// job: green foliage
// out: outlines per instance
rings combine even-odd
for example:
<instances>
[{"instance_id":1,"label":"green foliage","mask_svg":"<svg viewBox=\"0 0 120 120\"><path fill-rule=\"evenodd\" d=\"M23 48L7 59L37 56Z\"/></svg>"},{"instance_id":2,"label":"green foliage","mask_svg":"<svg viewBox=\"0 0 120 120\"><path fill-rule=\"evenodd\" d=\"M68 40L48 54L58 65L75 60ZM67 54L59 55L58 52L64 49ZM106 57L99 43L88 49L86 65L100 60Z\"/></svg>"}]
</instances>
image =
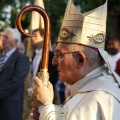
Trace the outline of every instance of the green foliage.
<instances>
[{"instance_id":1,"label":"green foliage","mask_svg":"<svg viewBox=\"0 0 120 120\"><path fill-rule=\"evenodd\" d=\"M25 7L26 3L30 3L32 1L30 0L1 0L0 3L1 7L0 8L1 13L0 14L0 20L4 21L6 25L6 26L3 27L3 28L7 26L15 27L15 23L18 12L24 7ZM26 19L26 17L29 18L30 18L30 14L29 17L27 16L29 15L25 15L25 16L23 23L23 24L25 27L26 29L28 26L29 21L30 20Z\"/></svg>"},{"instance_id":2,"label":"green foliage","mask_svg":"<svg viewBox=\"0 0 120 120\"><path fill-rule=\"evenodd\" d=\"M66 3L65 0L44 0L45 9L47 12L50 18L51 24L51 37L52 41L57 35L58 37L58 33L60 28L64 13L66 7ZM4 21L6 24L7 25L11 25L9 26L14 27L17 25L15 24L16 18L20 10L26 6L26 3L33 4L34 2L34 0L0 0L1 7L0 8L1 13L0 14L0 20ZM22 25L23 29L30 29L31 16L31 12L30 12L28 13L27 13L23 16L22 21ZM7 12L4 10L9 8L7 7L10 6L11 6L11 13L10 10ZM8 13L10 16L10 18L8 18ZM6 27L5 25L4 27Z\"/></svg>"},{"instance_id":3,"label":"green foliage","mask_svg":"<svg viewBox=\"0 0 120 120\"><path fill-rule=\"evenodd\" d=\"M107 1L105 0L96 0L98 1L90 0L73 0L75 5L81 5L79 6L82 12L90 11L91 10L105 3ZM118 14L119 13L120 15L120 0L108 0L108 14Z\"/></svg>"},{"instance_id":4,"label":"green foliage","mask_svg":"<svg viewBox=\"0 0 120 120\"><path fill-rule=\"evenodd\" d=\"M45 9L48 14L50 18L51 24L51 36L52 42L56 36L57 38L60 28L63 18L66 6L67 0L44 0ZM9 26L14 27L16 26L15 23L17 15L21 9L25 7L25 6L29 4L33 4L34 2L34 0L0 0L0 6L1 4L0 11L0 20L6 23L4 27ZM73 0L75 5L77 5L80 10L80 11L85 12L93 9L101 5L106 1L104 0L96 0L98 1L90 0ZM108 0L108 15L111 14L120 14L120 0ZM28 13L23 16L22 23L23 29L30 29L31 13L32 12ZM11 5L11 12L9 11L5 11L6 8L10 7ZM9 16L11 17L8 17ZM3 27L2 28L3 30Z\"/></svg>"},{"instance_id":5,"label":"green foliage","mask_svg":"<svg viewBox=\"0 0 120 120\"><path fill-rule=\"evenodd\" d=\"M66 7L66 3L65 0L44 0L45 9L48 14L50 18L51 24L51 36L52 42L55 38L56 36L57 38L60 28L61 24L63 19L64 13Z\"/></svg>"}]
</instances>

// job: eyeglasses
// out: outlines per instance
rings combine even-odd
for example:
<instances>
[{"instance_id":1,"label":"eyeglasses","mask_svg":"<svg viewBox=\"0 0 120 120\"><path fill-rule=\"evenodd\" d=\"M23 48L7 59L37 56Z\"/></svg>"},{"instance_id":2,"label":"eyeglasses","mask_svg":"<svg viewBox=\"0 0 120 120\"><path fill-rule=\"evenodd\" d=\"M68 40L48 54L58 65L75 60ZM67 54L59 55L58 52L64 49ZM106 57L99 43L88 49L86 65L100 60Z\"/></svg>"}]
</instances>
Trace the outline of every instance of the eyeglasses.
<instances>
[{"instance_id":1,"label":"eyeglasses","mask_svg":"<svg viewBox=\"0 0 120 120\"><path fill-rule=\"evenodd\" d=\"M58 58L62 58L65 54L69 54L78 52L79 51L75 51L73 52L69 52L65 53L57 52L54 53L54 57Z\"/></svg>"}]
</instances>

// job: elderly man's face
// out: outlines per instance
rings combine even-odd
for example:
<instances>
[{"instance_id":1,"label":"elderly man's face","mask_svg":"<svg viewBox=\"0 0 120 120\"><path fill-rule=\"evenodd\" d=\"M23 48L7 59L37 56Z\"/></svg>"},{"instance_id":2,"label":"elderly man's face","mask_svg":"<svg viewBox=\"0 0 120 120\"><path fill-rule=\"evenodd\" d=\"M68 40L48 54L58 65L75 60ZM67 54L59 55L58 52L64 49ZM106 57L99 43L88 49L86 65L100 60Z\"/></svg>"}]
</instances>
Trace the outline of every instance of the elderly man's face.
<instances>
[{"instance_id":1,"label":"elderly man's face","mask_svg":"<svg viewBox=\"0 0 120 120\"><path fill-rule=\"evenodd\" d=\"M79 78L77 78L79 73L79 71L77 65L77 57L76 59L77 55L76 55L77 53L76 52L72 51L68 51L66 47L66 44L62 43L58 43L57 47L56 48L56 52L57 58L56 55L53 59L53 65L56 65L59 72L60 78L60 80L69 84L72 84L76 82ZM68 53L70 54L62 54L64 53ZM69 53L70 52L74 52L75 53Z\"/></svg>"},{"instance_id":2,"label":"elderly man's face","mask_svg":"<svg viewBox=\"0 0 120 120\"><path fill-rule=\"evenodd\" d=\"M6 52L7 52L16 46L17 41L14 39L13 40L13 35L10 31L6 31L4 32L2 38L3 36L2 42L3 46L3 50Z\"/></svg>"}]
</instances>

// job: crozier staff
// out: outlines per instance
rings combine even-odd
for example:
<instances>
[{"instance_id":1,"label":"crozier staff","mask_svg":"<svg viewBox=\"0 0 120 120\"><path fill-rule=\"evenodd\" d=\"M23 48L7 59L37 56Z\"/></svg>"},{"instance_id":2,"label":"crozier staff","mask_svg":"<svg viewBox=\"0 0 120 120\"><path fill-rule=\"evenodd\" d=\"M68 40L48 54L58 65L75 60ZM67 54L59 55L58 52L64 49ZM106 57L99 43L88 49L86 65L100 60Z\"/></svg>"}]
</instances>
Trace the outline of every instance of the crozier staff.
<instances>
[{"instance_id":1,"label":"crozier staff","mask_svg":"<svg viewBox=\"0 0 120 120\"><path fill-rule=\"evenodd\" d=\"M41 66L40 73L39 71L38 76L45 85L47 85L49 80L48 65L49 52L50 40L50 21L49 17L46 12L42 7L35 5L31 5L29 6L28 6L22 9L21 11L18 15L16 22L17 27L19 31L25 35L30 37L34 37L36 35L32 35L25 32L22 28L21 22L22 20L22 16L26 13L30 11L35 11L41 14L44 20L45 26L45 32L44 39L43 50L42 55Z\"/></svg>"},{"instance_id":2,"label":"crozier staff","mask_svg":"<svg viewBox=\"0 0 120 120\"><path fill-rule=\"evenodd\" d=\"M35 111L36 105L33 100L34 108L31 115L34 120L74 120L118 120L120 111L120 79L116 73L112 70L108 62L108 54L104 49L105 41L106 27L107 5L107 1L101 6L89 12L82 14L78 11L76 6L73 4L72 0L68 0L68 2L63 22L60 31L57 42L58 42L56 49L55 55L53 60L53 64L57 66L61 80L71 85L71 94L69 98L65 101L63 105L59 106L52 104L53 98L53 91L52 86L49 82L48 86L44 86L37 76L34 80L36 87L33 91L33 95L38 101L42 103L42 106L38 106L39 108L39 114Z\"/></svg>"},{"instance_id":3,"label":"crozier staff","mask_svg":"<svg viewBox=\"0 0 120 120\"><path fill-rule=\"evenodd\" d=\"M50 83L48 82L49 80L48 65L49 54L50 38L50 20L46 12L42 7L35 5L31 5L29 6L28 6L21 10L21 11L18 15L16 22L17 27L20 32L27 36L31 37L35 37L35 35L31 35L26 33L22 28L21 22L22 18L22 16L26 13L30 11L36 11L41 14L44 20L45 28L45 33L43 43L42 55L41 66L40 71L37 76L38 76L44 85L46 86ZM37 101L37 100L33 95L33 100L36 104L37 102L37 105L41 105L41 102Z\"/></svg>"}]
</instances>

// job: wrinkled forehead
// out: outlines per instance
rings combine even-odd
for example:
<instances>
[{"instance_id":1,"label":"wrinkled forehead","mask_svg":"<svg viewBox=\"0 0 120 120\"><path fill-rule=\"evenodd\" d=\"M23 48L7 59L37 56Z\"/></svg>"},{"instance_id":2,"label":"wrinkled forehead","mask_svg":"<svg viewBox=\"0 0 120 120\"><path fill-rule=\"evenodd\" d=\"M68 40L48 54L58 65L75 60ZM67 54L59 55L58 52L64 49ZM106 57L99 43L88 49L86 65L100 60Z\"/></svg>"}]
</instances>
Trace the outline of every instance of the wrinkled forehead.
<instances>
[{"instance_id":1,"label":"wrinkled forehead","mask_svg":"<svg viewBox=\"0 0 120 120\"><path fill-rule=\"evenodd\" d=\"M2 35L2 36L6 36L13 37L13 33L11 31L7 30L5 30Z\"/></svg>"},{"instance_id":2,"label":"wrinkled forehead","mask_svg":"<svg viewBox=\"0 0 120 120\"><path fill-rule=\"evenodd\" d=\"M8 30L4 30L6 31L3 31L2 35L6 34L10 34L11 32Z\"/></svg>"},{"instance_id":3,"label":"wrinkled forehead","mask_svg":"<svg viewBox=\"0 0 120 120\"><path fill-rule=\"evenodd\" d=\"M56 47L56 51L67 51L68 50L69 44L67 43L62 43L58 42Z\"/></svg>"}]
</instances>

